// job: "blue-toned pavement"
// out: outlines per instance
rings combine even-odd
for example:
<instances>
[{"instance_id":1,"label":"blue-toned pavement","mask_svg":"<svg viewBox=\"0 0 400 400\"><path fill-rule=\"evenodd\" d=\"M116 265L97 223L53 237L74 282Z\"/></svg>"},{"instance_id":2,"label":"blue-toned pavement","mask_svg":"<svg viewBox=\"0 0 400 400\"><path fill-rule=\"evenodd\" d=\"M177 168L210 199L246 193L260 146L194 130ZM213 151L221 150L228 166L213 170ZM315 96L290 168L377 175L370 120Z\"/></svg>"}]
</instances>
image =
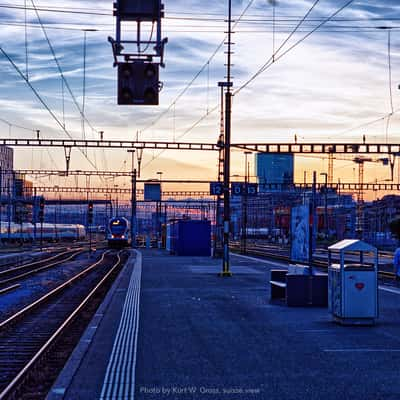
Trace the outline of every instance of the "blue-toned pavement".
<instances>
[{"instance_id":1,"label":"blue-toned pavement","mask_svg":"<svg viewBox=\"0 0 400 400\"><path fill-rule=\"evenodd\" d=\"M207 258L173 257L162 251L150 250L143 252L140 295L140 314L136 350L126 359L129 364L125 371L124 385L133 385L136 391L115 392L104 398L167 399L230 399L296 400L305 399L400 400L400 289L384 286L379 292L380 304L380 317L377 325L372 327L343 327L333 323L326 308L289 308L283 305L269 304L268 270L278 264L232 255L233 278L217 278L221 261ZM95 374L84 357L62 398L75 399L100 398L113 344L95 344L103 329L109 331L109 338L115 338L123 306L114 308L109 323L99 324L90 346L91 362L96 363L95 353L99 355ZM131 307L139 308L139 303L133 301ZM135 334L129 337L135 345ZM132 318L134 330L138 327Z\"/></svg>"}]
</instances>

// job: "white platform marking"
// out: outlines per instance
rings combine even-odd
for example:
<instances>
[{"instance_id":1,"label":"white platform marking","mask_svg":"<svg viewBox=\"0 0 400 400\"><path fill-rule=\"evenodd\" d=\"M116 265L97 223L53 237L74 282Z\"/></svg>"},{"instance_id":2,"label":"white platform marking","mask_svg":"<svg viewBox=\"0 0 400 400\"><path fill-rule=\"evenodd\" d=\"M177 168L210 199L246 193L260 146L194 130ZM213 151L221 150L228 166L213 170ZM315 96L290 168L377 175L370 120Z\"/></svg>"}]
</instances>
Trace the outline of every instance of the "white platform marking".
<instances>
[{"instance_id":1,"label":"white platform marking","mask_svg":"<svg viewBox=\"0 0 400 400\"><path fill-rule=\"evenodd\" d=\"M141 253L135 250L136 254L136 260L129 284L120 322L114 342L112 352L108 364L102 388L100 399L103 400L120 399L124 398L133 400L135 393L135 373L137 353L137 345L139 325L140 296L142 261L142 257Z\"/></svg>"}]
</instances>

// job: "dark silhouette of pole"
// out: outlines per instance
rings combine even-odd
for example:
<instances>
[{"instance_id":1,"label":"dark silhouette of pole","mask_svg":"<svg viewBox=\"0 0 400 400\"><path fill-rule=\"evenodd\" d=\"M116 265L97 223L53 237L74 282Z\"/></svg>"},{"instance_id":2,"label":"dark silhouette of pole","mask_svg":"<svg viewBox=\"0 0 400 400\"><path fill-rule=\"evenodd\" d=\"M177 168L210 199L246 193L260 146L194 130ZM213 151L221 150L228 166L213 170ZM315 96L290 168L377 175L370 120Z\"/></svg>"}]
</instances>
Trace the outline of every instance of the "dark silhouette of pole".
<instances>
[{"instance_id":1,"label":"dark silhouette of pole","mask_svg":"<svg viewBox=\"0 0 400 400\"><path fill-rule=\"evenodd\" d=\"M232 275L230 269L229 247L230 229L230 158L231 136L231 117L232 95L231 89L232 85L231 78L231 49L232 41L231 43L232 27L232 0L228 0L228 38L227 43L228 47L227 54L227 75L225 99L225 130L224 153L224 210L223 243L223 267L220 276L225 277L229 277Z\"/></svg>"},{"instance_id":2,"label":"dark silhouette of pole","mask_svg":"<svg viewBox=\"0 0 400 400\"><path fill-rule=\"evenodd\" d=\"M321 175L323 175L325 179L324 184L324 223L325 239L329 238L328 237L328 209L327 190L327 182L328 174L326 173L321 173Z\"/></svg>"},{"instance_id":3,"label":"dark silhouette of pole","mask_svg":"<svg viewBox=\"0 0 400 400\"><path fill-rule=\"evenodd\" d=\"M137 206L136 189L137 172L134 166L134 156L135 150L128 150L129 153L132 153L132 162L131 169L132 173L131 180L131 246L133 249L136 245L136 210Z\"/></svg>"},{"instance_id":4,"label":"dark silhouette of pole","mask_svg":"<svg viewBox=\"0 0 400 400\"><path fill-rule=\"evenodd\" d=\"M245 184L243 200L244 200L243 205L243 224L242 240L243 242L242 247L242 251L245 255L247 252L247 236L248 214L248 198L249 170L249 166L247 158L250 153L251 155L251 152L247 151L243 154L245 154Z\"/></svg>"}]
</instances>

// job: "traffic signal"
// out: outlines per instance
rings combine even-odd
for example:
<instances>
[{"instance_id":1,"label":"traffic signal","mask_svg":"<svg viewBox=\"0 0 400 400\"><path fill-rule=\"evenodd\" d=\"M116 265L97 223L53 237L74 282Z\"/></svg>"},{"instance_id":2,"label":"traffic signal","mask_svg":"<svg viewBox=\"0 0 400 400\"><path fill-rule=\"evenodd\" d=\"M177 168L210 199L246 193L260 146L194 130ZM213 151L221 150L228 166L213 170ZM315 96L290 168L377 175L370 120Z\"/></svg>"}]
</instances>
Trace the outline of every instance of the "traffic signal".
<instances>
[{"instance_id":1,"label":"traffic signal","mask_svg":"<svg viewBox=\"0 0 400 400\"><path fill-rule=\"evenodd\" d=\"M88 217L87 215L88 221L88 225L91 225L93 222L93 203L91 200L88 204Z\"/></svg>"},{"instance_id":2,"label":"traffic signal","mask_svg":"<svg viewBox=\"0 0 400 400\"><path fill-rule=\"evenodd\" d=\"M38 214L39 222L42 223L44 222L44 210L45 202L43 197L41 197L39 201L39 210Z\"/></svg>"},{"instance_id":3,"label":"traffic signal","mask_svg":"<svg viewBox=\"0 0 400 400\"><path fill-rule=\"evenodd\" d=\"M118 105L159 105L159 64L155 63L147 63L140 61L136 61L131 63L122 63L118 64Z\"/></svg>"}]
</instances>

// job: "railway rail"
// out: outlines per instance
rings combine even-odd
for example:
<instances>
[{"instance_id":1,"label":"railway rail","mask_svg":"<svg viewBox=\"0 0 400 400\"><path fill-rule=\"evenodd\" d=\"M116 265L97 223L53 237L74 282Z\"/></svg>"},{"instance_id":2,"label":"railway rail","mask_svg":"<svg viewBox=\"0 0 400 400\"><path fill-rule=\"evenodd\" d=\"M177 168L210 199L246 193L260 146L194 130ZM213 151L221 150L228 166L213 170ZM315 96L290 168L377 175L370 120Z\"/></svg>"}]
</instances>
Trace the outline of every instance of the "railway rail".
<instances>
[{"instance_id":1,"label":"railway rail","mask_svg":"<svg viewBox=\"0 0 400 400\"><path fill-rule=\"evenodd\" d=\"M78 248L65 251L44 259L32 262L15 267L0 271L0 288L4 288L4 286L16 282L29 276L37 273L54 267L71 260L86 250L82 248Z\"/></svg>"},{"instance_id":2,"label":"railway rail","mask_svg":"<svg viewBox=\"0 0 400 400\"><path fill-rule=\"evenodd\" d=\"M286 262L290 262L289 249L282 249L277 246L275 250L269 245L251 244L247 244L246 249L246 254L260 257L278 260ZM327 260L323 258L327 258L327 254L320 254L325 252L321 249L319 249L314 255L312 264L322 269L327 270L328 266ZM394 280L396 275L392 272L380 269L378 272L379 277L382 278ZM239 253L241 250L240 242L232 242L230 245L233 251ZM391 258L394 257L387 252L379 253L380 257Z\"/></svg>"},{"instance_id":3,"label":"railway rail","mask_svg":"<svg viewBox=\"0 0 400 400\"><path fill-rule=\"evenodd\" d=\"M70 279L0 323L0 392L0 400L28 398L40 399L45 397L52 383L65 363L91 318L127 259L127 252L105 251L99 260L93 263Z\"/></svg>"}]
</instances>

